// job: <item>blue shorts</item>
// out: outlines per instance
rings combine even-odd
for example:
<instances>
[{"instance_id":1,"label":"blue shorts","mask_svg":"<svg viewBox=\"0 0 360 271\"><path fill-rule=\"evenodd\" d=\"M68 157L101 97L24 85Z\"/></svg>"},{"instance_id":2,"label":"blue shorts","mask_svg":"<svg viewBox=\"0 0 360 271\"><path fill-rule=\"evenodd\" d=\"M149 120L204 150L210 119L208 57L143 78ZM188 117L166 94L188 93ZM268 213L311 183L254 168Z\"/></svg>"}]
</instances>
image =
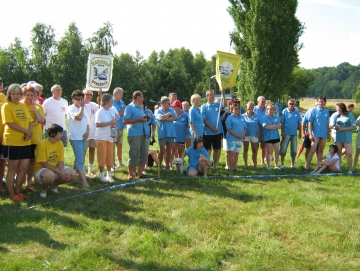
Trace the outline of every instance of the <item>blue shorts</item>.
<instances>
[{"instance_id":1,"label":"blue shorts","mask_svg":"<svg viewBox=\"0 0 360 271\"><path fill-rule=\"evenodd\" d=\"M75 160L74 162L75 170L83 170L84 168L84 163L86 147L86 140L69 140L74 152Z\"/></svg>"}]
</instances>

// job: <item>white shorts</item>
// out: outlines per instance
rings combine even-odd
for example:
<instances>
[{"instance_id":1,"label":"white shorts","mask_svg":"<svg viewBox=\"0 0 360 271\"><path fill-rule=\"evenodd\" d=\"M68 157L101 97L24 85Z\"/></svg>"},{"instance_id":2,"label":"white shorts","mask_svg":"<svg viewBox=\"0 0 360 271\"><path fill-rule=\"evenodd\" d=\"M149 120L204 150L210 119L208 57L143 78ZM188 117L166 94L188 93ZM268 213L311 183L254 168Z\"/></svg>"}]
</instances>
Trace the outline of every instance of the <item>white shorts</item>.
<instances>
[{"instance_id":1,"label":"white shorts","mask_svg":"<svg viewBox=\"0 0 360 271\"><path fill-rule=\"evenodd\" d=\"M35 174L35 178L37 182L41 182L41 180L40 175L43 170L48 169L46 168L42 168L38 170ZM61 177L59 175L55 173L55 180L57 180ZM64 169L70 168L68 166L64 166Z\"/></svg>"},{"instance_id":2,"label":"white shorts","mask_svg":"<svg viewBox=\"0 0 360 271\"><path fill-rule=\"evenodd\" d=\"M242 149L243 143L242 141L227 141L228 149L228 151L232 151L238 153L240 153L241 149Z\"/></svg>"},{"instance_id":3,"label":"white shorts","mask_svg":"<svg viewBox=\"0 0 360 271\"><path fill-rule=\"evenodd\" d=\"M259 138L255 136L245 136L244 141L248 142L252 142L256 143L259 142Z\"/></svg>"}]
</instances>

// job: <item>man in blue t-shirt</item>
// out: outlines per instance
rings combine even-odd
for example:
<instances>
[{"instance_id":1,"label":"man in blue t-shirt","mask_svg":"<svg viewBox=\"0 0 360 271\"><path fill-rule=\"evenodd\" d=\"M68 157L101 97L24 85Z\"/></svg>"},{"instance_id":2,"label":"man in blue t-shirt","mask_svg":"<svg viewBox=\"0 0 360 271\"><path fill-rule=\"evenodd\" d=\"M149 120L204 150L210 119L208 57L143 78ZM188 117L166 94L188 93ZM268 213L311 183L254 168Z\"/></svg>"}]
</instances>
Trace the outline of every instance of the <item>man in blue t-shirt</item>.
<instances>
[{"instance_id":1,"label":"man in blue t-shirt","mask_svg":"<svg viewBox=\"0 0 360 271\"><path fill-rule=\"evenodd\" d=\"M288 104L288 108L284 109L282 113L280 121L281 125L281 137L282 137L280 145L281 168L284 168L284 162L287 149L289 142L291 142L290 149L291 164L291 168L295 168L295 159L297 152L297 133L300 140L301 136L301 117L299 111L295 107L295 99L289 99Z\"/></svg>"},{"instance_id":2,"label":"man in blue t-shirt","mask_svg":"<svg viewBox=\"0 0 360 271\"><path fill-rule=\"evenodd\" d=\"M227 106L227 103L224 90L221 90L222 97L223 103L215 102L214 90L208 90L206 93L207 103L201 106L201 114L203 115L204 119L204 146L210 155L213 147L214 151L213 156L214 165L214 169L217 169L221 153L221 145L223 129L219 113L222 108Z\"/></svg>"},{"instance_id":3,"label":"man in blue t-shirt","mask_svg":"<svg viewBox=\"0 0 360 271\"><path fill-rule=\"evenodd\" d=\"M253 109L254 114L256 114L259 120L262 120L263 116L267 115L266 114L266 107L265 105L266 101L264 96L259 96L257 99L258 105L254 107L254 111ZM264 161L266 154L266 150L264 142L264 135L265 129L262 129L262 132L259 139L261 151L261 165L264 165Z\"/></svg>"},{"instance_id":4,"label":"man in blue t-shirt","mask_svg":"<svg viewBox=\"0 0 360 271\"><path fill-rule=\"evenodd\" d=\"M330 117L329 112L325 107L326 101L326 97L320 95L317 99L317 105L311 112L308 123L309 138L311 141L311 148L306 161L305 170L306 172L309 171L309 167L314 153L317 152L317 159L319 163L323 156L323 152L326 142L326 140L330 141L329 122Z\"/></svg>"},{"instance_id":5,"label":"man in blue t-shirt","mask_svg":"<svg viewBox=\"0 0 360 271\"><path fill-rule=\"evenodd\" d=\"M118 166L121 167L125 165L122 162L122 153L123 135L124 123L123 123L125 107L126 107L124 102L122 101L123 95L123 89L119 87L116 87L113 92L113 105L116 109L118 112L120 117L117 121L116 127L117 133L115 140L117 148L117 153L119 164Z\"/></svg>"}]
</instances>

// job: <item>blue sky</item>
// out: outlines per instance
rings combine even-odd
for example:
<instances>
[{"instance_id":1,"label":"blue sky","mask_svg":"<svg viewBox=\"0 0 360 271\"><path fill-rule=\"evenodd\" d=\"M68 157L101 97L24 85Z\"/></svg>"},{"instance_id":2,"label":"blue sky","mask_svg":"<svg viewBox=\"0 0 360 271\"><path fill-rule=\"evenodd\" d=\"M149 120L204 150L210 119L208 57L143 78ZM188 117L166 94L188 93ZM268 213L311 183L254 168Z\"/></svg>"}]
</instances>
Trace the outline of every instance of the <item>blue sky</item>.
<instances>
[{"instance_id":1,"label":"blue sky","mask_svg":"<svg viewBox=\"0 0 360 271\"><path fill-rule=\"evenodd\" d=\"M177 1L165 0L109 1L105 2L90 0L85 1L67 0L60 1L46 0L14 0L2 2L2 13L1 18L2 30L1 47L8 47L15 37L19 37L25 46L30 46L30 31L37 22L53 25L58 39L62 36L70 23L74 21L81 32L84 39L88 38L107 21L113 24L115 38L119 44L114 50L118 55L122 52L134 55L137 49L146 59L153 50L158 52L163 49L166 53L170 48L179 48L183 46L191 50L194 54L202 50L208 59L218 50L232 52L228 33L234 28L233 22L226 9L229 5L227 0L187 0ZM299 54L301 62L300 66L306 68L314 68L326 66L336 66L343 62L349 62L354 65L360 65L360 0L299 0L297 16L306 26L305 32L300 41L304 43L304 47Z\"/></svg>"}]
</instances>

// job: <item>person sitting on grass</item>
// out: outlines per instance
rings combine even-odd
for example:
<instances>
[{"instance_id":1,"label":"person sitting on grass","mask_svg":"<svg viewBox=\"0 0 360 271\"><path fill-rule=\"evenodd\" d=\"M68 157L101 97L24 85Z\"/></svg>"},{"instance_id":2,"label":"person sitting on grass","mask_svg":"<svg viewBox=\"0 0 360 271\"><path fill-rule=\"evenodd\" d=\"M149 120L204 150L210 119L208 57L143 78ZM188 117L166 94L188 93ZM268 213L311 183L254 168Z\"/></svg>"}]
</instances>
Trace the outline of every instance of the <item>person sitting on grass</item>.
<instances>
[{"instance_id":1,"label":"person sitting on grass","mask_svg":"<svg viewBox=\"0 0 360 271\"><path fill-rule=\"evenodd\" d=\"M57 187L61 184L73 181L77 178L77 174L75 170L67 166L64 166L64 148L63 144L61 140L63 129L60 125L52 124L48 129L49 137L39 142L36 147L35 152L35 165L34 170L35 174L35 178L37 182L41 183L42 187L40 191L40 198L46 198L47 194L48 185L53 193L58 193Z\"/></svg>"},{"instance_id":2,"label":"person sitting on grass","mask_svg":"<svg viewBox=\"0 0 360 271\"><path fill-rule=\"evenodd\" d=\"M338 147L335 145L330 145L329 148L329 153L325 155L322 159L318 164L315 170L310 173L313 175L318 175L323 171L326 169L327 169L332 172L339 172L340 168L340 159L337 153L338 151Z\"/></svg>"},{"instance_id":3,"label":"person sitting on grass","mask_svg":"<svg viewBox=\"0 0 360 271\"><path fill-rule=\"evenodd\" d=\"M196 137L194 140L194 145L184 151L182 158L183 160L186 155L189 157L188 165L189 163L188 172L188 176L196 177L199 174L203 174L205 179L207 176L208 167L212 167L212 162L210 161L210 157L208 153L204 147L203 148L204 142L202 137Z\"/></svg>"}]
</instances>

